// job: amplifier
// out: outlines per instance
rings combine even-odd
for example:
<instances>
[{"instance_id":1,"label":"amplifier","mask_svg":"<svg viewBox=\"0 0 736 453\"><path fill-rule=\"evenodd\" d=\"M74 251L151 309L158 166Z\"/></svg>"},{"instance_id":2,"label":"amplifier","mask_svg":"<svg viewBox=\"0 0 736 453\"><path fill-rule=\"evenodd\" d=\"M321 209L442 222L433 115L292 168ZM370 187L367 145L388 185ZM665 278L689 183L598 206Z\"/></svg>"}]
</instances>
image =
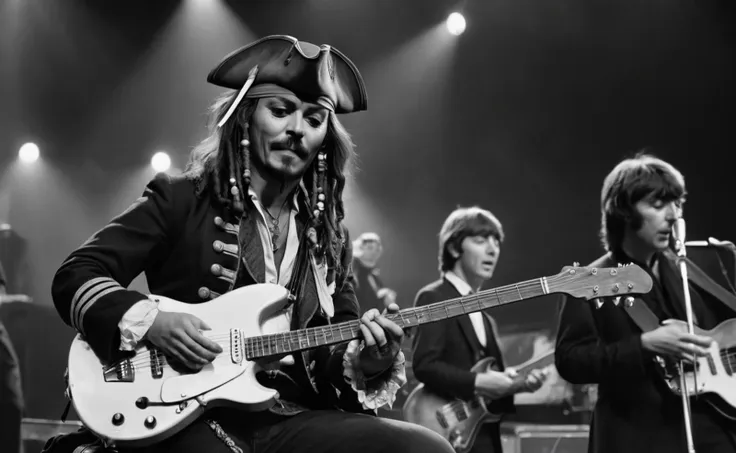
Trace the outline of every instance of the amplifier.
<instances>
[{"instance_id":1,"label":"amplifier","mask_svg":"<svg viewBox=\"0 0 736 453\"><path fill-rule=\"evenodd\" d=\"M500 428L503 453L586 453L588 449L588 439L589 429L588 425L558 425L536 424L502 423Z\"/></svg>"}]
</instances>

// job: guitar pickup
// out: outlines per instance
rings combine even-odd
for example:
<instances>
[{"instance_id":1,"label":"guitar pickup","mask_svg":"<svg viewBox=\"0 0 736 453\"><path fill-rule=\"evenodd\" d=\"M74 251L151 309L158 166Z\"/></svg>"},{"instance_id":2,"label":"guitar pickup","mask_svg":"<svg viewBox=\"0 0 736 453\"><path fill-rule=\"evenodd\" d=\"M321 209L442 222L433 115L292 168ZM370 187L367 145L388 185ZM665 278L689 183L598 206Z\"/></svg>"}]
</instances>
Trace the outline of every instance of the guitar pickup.
<instances>
[{"instance_id":1,"label":"guitar pickup","mask_svg":"<svg viewBox=\"0 0 736 453\"><path fill-rule=\"evenodd\" d=\"M134 382L135 378L135 370L129 358L126 358L109 367L103 368L104 382Z\"/></svg>"},{"instance_id":2,"label":"guitar pickup","mask_svg":"<svg viewBox=\"0 0 736 453\"><path fill-rule=\"evenodd\" d=\"M243 337L241 331L238 329L230 329L230 347L231 359L233 363L238 364L242 363L244 358L243 343Z\"/></svg>"}]
</instances>

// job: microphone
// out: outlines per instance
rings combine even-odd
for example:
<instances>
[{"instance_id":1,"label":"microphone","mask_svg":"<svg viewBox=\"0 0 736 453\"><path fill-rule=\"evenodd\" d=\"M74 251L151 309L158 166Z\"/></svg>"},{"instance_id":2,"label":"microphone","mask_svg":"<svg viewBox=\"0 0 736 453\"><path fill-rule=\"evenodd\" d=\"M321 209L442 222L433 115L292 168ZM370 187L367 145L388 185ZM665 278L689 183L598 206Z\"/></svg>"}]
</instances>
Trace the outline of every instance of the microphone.
<instances>
[{"instance_id":1,"label":"microphone","mask_svg":"<svg viewBox=\"0 0 736 453\"><path fill-rule=\"evenodd\" d=\"M730 241L722 241L712 237L709 237L707 241L706 240L694 241L689 241L685 242L686 247L718 247L725 248L733 250L736 249L736 245Z\"/></svg>"},{"instance_id":2,"label":"microphone","mask_svg":"<svg viewBox=\"0 0 736 453\"><path fill-rule=\"evenodd\" d=\"M685 251L686 244L685 240L686 234L686 227L684 218L678 218L673 226L673 234L675 241L675 248L677 252L678 256L686 256L686 249Z\"/></svg>"}]
</instances>

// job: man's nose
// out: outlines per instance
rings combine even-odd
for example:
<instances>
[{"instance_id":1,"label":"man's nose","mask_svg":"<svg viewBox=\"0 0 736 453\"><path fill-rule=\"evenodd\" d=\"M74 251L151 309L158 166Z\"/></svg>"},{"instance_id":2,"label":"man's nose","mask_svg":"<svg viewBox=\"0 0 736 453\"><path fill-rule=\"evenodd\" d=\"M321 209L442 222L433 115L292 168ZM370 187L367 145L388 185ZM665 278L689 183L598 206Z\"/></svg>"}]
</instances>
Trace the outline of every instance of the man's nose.
<instances>
[{"instance_id":1,"label":"man's nose","mask_svg":"<svg viewBox=\"0 0 736 453\"><path fill-rule=\"evenodd\" d=\"M302 112L297 110L291 116L291 120L289 123L288 131L291 135L295 135L299 138L303 137L304 133L303 116Z\"/></svg>"},{"instance_id":2,"label":"man's nose","mask_svg":"<svg viewBox=\"0 0 736 453\"><path fill-rule=\"evenodd\" d=\"M681 214L679 206L674 202L670 202L672 203L668 203L666 212L667 220L674 223L680 216Z\"/></svg>"},{"instance_id":3,"label":"man's nose","mask_svg":"<svg viewBox=\"0 0 736 453\"><path fill-rule=\"evenodd\" d=\"M497 255L499 247L498 246L495 242L496 241L489 241L486 251L488 255L494 257Z\"/></svg>"}]
</instances>

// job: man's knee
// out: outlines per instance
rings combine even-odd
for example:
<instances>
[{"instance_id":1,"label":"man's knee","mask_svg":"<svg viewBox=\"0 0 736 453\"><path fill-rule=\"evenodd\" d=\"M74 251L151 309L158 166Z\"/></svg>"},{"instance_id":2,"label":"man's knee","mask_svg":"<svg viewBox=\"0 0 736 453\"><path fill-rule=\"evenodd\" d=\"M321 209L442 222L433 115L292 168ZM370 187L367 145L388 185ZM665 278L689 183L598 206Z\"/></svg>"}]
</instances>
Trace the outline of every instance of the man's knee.
<instances>
[{"instance_id":1,"label":"man's knee","mask_svg":"<svg viewBox=\"0 0 736 453\"><path fill-rule=\"evenodd\" d=\"M429 429L419 425L406 422L398 422L401 430L401 437L404 439L401 451L408 453L454 453L454 450L447 440L437 433Z\"/></svg>"}]
</instances>

